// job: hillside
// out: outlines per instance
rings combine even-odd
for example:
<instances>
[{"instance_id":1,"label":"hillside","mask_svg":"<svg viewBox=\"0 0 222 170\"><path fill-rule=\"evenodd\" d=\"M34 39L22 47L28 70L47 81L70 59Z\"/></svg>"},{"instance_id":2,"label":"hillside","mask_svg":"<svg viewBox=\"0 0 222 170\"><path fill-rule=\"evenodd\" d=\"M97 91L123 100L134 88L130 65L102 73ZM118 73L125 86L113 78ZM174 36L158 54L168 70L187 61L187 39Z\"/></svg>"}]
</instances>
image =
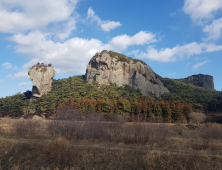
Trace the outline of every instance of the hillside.
<instances>
[{"instance_id":1,"label":"hillside","mask_svg":"<svg viewBox=\"0 0 222 170\"><path fill-rule=\"evenodd\" d=\"M12 117L31 114L48 115L58 113L58 109L69 107L80 110L85 114L88 112L92 112L108 114L127 115L137 115L141 116L145 119L147 118L151 119L164 118L164 120L169 122L181 120L187 117L187 108L190 112L193 110L208 113L217 113L222 112L222 92L211 90L196 86L188 79L175 79L163 78L152 71L152 69L140 60L133 59L122 54L110 51L104 51L94 56L89 63L90 69L87 68L88 71L95 68L92 75L102 75L104 82L104 77L102 71L111 73L111 70L103 70L109 68L109 63L103 64L109 61L106 57L116 58L115 63L120 66L117 70L122 75L122 72L127 70L128 66L130 71L123 74L125 76L130 77L131 73L137 72L145 79L143 80L153 85L143 87L160 88L159 84L171 93L164 93L159 96L149 92L145 97L139 87L142 85L136 86L129 84L118 84L110 82L108 83L101 83L95 80L86 77L89 72L86 75L74 76L64 79L52 80L52 90L36 100L31 99L32 92L28 91L23 94L18 94L0 99L0 116L12 116ZM106 54L104 62L103 60L103 54ZM123 65L125 69L121 69ZM96 59L98 62L94 63ZM189 105L192 104L192 108Z\"/></svg>"},{"instance_id":2,"label":"hillside","mask_svg":"<svg viewBox=\"0 0 222 170\"><path fill-rule=\"evenodd\" d=\"M168 89L169 89L170 93L166 93L161 96L162 99L170 101L175 101L175 100L183 102L187 102L192 103L193 106L195 110L202 111L206 113L215 112L222 112L222 92L218 91L215 91L196 86L192 84L193 83L186 79L177 79L161 78L161 80Z\"/></svg>"},{"instance_id":3,"label":"hillside","mask_svg":"<svg viewBox=\"0 0 222 170\"><path fill-rule=\"evenodd\" d=\"M90 84L84 82L84 76L73 76L66 79L53 80L52 85L53 90L44 95L40 98L35 100L29 100L30 96L30 91L28 91L23 94L16 94L16 95L0 99L0 112L1 116L17 116L21 115L25 113L32 113L36 112L39 113L43 112L48 113L54 113L60 103L64 101L68 101L70 97L77 99L90 98L88 99L107 98L114 100L116 100L121 97L127 98L132 97L142 98L141 90L136 90L128 86L119 87L114 84L110 85L102 85L99 89L98 83L94 82Z\"/></svg>"}]
</instances>

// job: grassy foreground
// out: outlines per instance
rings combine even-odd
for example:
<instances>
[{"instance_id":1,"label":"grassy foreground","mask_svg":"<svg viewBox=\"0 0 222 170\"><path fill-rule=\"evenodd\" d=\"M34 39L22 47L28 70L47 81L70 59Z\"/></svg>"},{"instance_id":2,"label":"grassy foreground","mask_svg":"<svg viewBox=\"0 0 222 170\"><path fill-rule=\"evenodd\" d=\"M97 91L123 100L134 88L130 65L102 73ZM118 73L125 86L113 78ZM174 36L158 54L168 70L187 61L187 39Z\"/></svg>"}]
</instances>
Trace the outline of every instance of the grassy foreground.
<instances>
[{"instance_id":1,"label":"grassy foreground","mask_svg":"<svg viewBox=\"0 0 222 170\"><path fill-rule=\"evenodd\" d=\"M152 169L166 169L197 170L222 169L222 127L218 124L203 124L199 125L189 124L173 124L133 122L125 122L122 120L115 120L115 122L102 121L100 116L93 115L81 120L74 119L62 120L32 120L4 119L0 120L0 169L21 170L31 169L52 170L67 169L65 170L94 169Z\"/></svg>"}]
</instances>

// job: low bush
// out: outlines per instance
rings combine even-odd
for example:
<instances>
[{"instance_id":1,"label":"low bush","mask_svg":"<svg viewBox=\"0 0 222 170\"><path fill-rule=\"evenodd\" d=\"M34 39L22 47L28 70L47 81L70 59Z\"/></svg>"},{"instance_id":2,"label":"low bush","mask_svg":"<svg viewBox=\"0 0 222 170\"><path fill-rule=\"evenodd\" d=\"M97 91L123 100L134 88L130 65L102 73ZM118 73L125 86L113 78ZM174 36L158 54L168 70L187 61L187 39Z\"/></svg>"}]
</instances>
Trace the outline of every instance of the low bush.
<instances>
[{"instance_id":1,"label":"low bush","mask_svg":"<svg viewBox=\"0 0 222 170\"><path fill-rule=\"evenodd\" d=\"M205 122L206 118L206 115L202 113L197 112L193 112L191 113L190 113L188 117L189 121L189 123L194 123L199 124L203 122Z\"/></svg>"},{"instance_id":2,"label":"low bush","mask_svg":"<svg viewBox=\"0 0 222 170\"><path fill-rule=\"evenodd\" d=\"M12 124L13 128L14 129L16 134L20 137L23 137L32 136L32 137L36 135L40 127L40 121L36 120L19 120L17 121Z\"/></svg>"},{"instance_id":3,"label":"low bush","mask_svg":"<svg viewBox=\"0 0 222 170\"><path fill-rule=\"evenodd\" d=\"M139 123L137 122L128 123L116 122L112 122L90 121L67 121L55 120L57 121L52 121L47 124L47 128L50 135L55 138L60 137L70 140L83 140L81 139L91 140L95 141L95 140L115 142L119 143L120 142L127 144L148 144L152 145L156 144L160 146L167 144L168 139L169 135L169 128L162 124Z\"/></svg>"},{"instance_id":4,"label":"low bush","mask_svg":"<svg viewBox=\"0 0 222 170\"><path fill-rule=\"evenodd\" d=\"M219 124L214 124L208 123L204 126L206 127L201 128L201 131L200 136L202 139L206 139L210 140L215 139L222 139L222 126Z\"/></svg>"}]
</instances>

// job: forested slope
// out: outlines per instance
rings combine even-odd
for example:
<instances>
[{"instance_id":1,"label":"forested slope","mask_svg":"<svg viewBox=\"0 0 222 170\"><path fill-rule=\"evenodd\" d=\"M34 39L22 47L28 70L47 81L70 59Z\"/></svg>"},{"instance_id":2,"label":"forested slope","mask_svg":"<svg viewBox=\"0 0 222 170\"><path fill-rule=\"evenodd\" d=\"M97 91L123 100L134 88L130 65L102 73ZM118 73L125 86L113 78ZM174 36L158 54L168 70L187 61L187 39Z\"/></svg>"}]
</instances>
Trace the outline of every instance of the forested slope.
<instances>
[{"instance_id":1,"label":"forested slope","mask_svg":"<svg viewBox=\"0 0 222 170\"><path fill-rule=\"evenodd\" d=\"M180 120L187 116L188 112L192 112L192 107L196 110L207 113L216 112L222 112L222 92L209 90L192 85L189 81L181 79L175 79L161 78L161 80L171 93L165 93L159 98L153 97L156 95L143 96L140 91L132 88L128 85L121 87L116 86L116 84L106 85L99 86L97 82L92 82L91 84L85 83L84 76L73 76L66 79L53 80L52 87L52 91L36 100L30 99L30 91L28 91L23 94L16 94L16 95L0 99L0 116L18 116L24 114L51 114L56 113L58 108L72 107L74 109L78 109L86 113L91 111L99 113L124 115L122 114L140 115L145 118L155 118L162 117L168 122Z\"/></svg>"},{"instance_id":2,"label":"forested slope","mask_svg":"<svg viewBox=\"0 0 222 170\"><path fill-rule=\"evenodd\" d=\"M161 96L163 100L171 101L175 101L188 102L193 104L194 109L207 113L216 112L222 112L222 92L218 91L214 91L193 85L189 80L181 79L176 79L162 78L161 80L171 93L166 93Z\"/></svg>"},{"instance_id":3,"label":"forested slope","mask_svg":"<svg viewBox=\"0 0 222 170\"><path fill-rule=\"evenodd\" d=\"M9 115L10 116L16 116L21 115L24 113L31 113L35 112L39 113L42 112L49 113L53 113L56 111L57 107L60 103L64 101L68 101L70 97L77 99L81 99L86 98L91 99L104 98L108 98L112 100L116 100L121 97L126 98L132 97L133 98L139 98L143 97L140 90L136 90L131 88L130 86L118 87L114 84L108 85L103 85L99 88L97 81L90 84L84 82L83 76L74 76L66 79L53 80L52 85L52 91L48 92L48 94L44 95L40 98L35 100L29 100L30 95L30 91L25 92L25 94L16 94L16 95L0 99L0 115L3 116Z\"/></svg>"}]
</instances>

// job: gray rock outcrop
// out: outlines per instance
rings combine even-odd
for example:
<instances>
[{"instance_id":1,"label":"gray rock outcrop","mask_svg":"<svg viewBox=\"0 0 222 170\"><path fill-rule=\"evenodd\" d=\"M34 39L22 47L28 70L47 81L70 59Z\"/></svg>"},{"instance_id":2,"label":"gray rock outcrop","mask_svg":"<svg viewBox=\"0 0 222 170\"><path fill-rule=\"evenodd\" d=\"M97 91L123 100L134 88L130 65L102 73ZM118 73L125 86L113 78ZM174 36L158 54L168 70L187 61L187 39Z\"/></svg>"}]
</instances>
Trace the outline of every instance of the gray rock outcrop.
<instances>
[{"instance_id":1,"label":"gray rock outcrop","mask_svg":"<svg viewBox=\"0 0 222 170\"><path fill-rule=\"evenodd\" d=\"M104 51L100 53L96 53L94 57L90 61L88 65L86 70L85 79L87 83L91 83L92 81L96 81L100 84L106 84L115 83L119 86L126 84L131 86L136 89L140 89L143 95L147 95L150 93L157 94L155 95L159 96L165 92L169 92L169 91L158 78L151 68L142 61L130 58L118 53Z\"/></svg>"},{"instance_id":2,"label":"gray rock outcrop","mask_svg":"<svg viewBox=\"0 0 222 170\"><path fill-rule=\"evenodd\" d=\"M193 84L197 86L206 88L207 89L214 90L214 81L213 76L209 75L197 74L199 75L193 75L186 78L184 78L190 80Z\"/></svg>"},{"instance_id":3,"label":"gray rock outcrop","mask_svg":"<svg viewBox=\"0 0 222 170\"><path fill-rule=\"evenodd\" d=\"M29 69L28 74L30 76L30 80L34 81L33 82L32 91L32 97L34 98L38 98L50 91L51 91L51 86L52 80L55 75L55 71L54 68L51 67L51 64L48 65L48 66L43 63L39 63L33 66Z\"/></svg>"}]
</instances>

